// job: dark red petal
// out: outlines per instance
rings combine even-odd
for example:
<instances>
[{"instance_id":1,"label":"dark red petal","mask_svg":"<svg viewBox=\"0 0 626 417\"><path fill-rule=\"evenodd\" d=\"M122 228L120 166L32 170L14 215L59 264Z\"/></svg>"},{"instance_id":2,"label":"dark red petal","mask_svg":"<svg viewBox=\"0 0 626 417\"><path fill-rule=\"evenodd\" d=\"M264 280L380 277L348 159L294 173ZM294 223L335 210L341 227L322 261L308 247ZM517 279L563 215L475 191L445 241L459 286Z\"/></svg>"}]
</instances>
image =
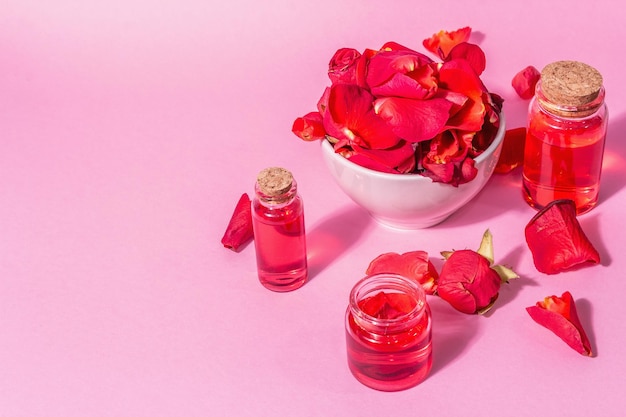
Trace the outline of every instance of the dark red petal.
<instances>
[{"instance_id":1,"label":"dark red petal","mask_svg":"<svg viewBox=\"0 0 626 417\"><path fill-rule=\"evenodd\" d=\"M326 134L323 124L323 120L321 114L318 112L311 112L306 115L295 120L292 127L292 132L305 141L311 141L324 138Z\"/></svg>"},{"instance_id":2,"label":"dark red petal","mask_svg":"<svg viewBox=\"0 0 626 417\"><path fill-rule=\"evenodd\" d=\"M446 282L444 285L438 284L437 293L439 296L450 304L457 310L463 313L470 314L475 314L478 310L475 298L473 296L464 286L461 282L452 281L450 282Z\"/></svg>"},{"instance_id":3,"label":"dark red petal","mask_svg":"<svg viewBox=\"0 0 626 417\"><path fill-rule=\"evenodd\" d=\"M228 225L221 242L226 248L236 251L244 244L253 238L253 230L251 212L251 201L246 192L240 198L236 206Z\"/></svg>"},{"instance_id":4,"label":"dark red petal","mask_svg":"<svg viewBox=\"0 0 626 417\"><path fill-rule=\"evenodd\" d=\"M525 308L534 321L550 330L558 336L577 352L583 355L592 356L592 351L590 342L579 319L574 300L570 293L566 291L561 297L554 296L546 297L543 301L537 302L535 306Z\"/></svg>"},{"instance_id":5,"label":"dark red petal","mask_svg":"<svg viewBox=\"0 0 626 417\"><path fill-rule=\"evenodd\" d=\"M494 172L500 174L505 174L510 172L523 164L526 129L525 127L520 127L518 128L510 129L506 131L500 156Z\"/></svg>"},{"instance_id":6,"label":"dark red petal","mask_svg":"<svg viewBox=\"0 0 626 417\"><path fill-rule=\"evenodd\" d=\"M529 99L534 96L536 84L540 79L540 72L536 68L532 66L528 66L519 72L513 77L512 81L512 85L517 94L523 99Z\"/></svg>"},{"instance_id":7,"label":"dark red petal","mask_svg":"<svg viewBox=\"0 0 626 417\"><path fill-rule=\"evenodd\" d=\"M379 256L372 261L367 269L366 274L371 275L381 273L389 273L398 274L416 281L421 284L427 294L431 295L435 292L438 275L434 266L429 259L427 251L413 251L401 254L395 253L386 253Z\"/></svg>"},{"instance_id":8,"label":"dark red petal","mask_svg":"<svg viewBox=\"0 0 626 417\"><path fill-rule=\"evenodd\" d=\"M555 274L585 263L596 264L600 262L600 255L584 233L576 217L575 203L571 200L555 200L549 204L535 215L527 225L525 229L525 238L533 257L534 263L538 271L548 274Z\"/></svg>"},{"instance_id":9,"label":"dark red petal","mask_svg":"<svg viewBox=\"0 0 626 417\"><path fill-rule=\"evenodd\" d=\"M352 146L353 151L349 159L353 162L368 168L383 172L398 173L405 173L410 172L415 168L416 164L414 152L412 145L406 141L402 141L395 146L385 149L369 149L361 147L355 144Z\"/></svg>"}]
</instances>

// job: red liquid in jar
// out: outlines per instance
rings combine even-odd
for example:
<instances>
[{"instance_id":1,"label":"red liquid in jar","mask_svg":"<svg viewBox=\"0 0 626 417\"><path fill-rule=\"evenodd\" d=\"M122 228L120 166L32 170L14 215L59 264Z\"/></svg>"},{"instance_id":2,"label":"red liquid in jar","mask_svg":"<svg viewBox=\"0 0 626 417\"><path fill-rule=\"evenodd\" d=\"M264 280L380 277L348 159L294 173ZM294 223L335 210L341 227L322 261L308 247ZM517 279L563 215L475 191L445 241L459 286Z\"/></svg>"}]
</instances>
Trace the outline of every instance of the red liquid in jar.
<instances>
[{"instance_id":1,"label":"red liquid in jar","mask_svg":"<svg viewBox=\"0 0 626 417\"><path fill-rule=\"evenodd\" d=\"M597 204L604 146L604 141L606 134L606 126L601 116L594 116L584 119L563 120L554 118L538 110L530 120L527 133L525 149L523 175L523 191L525 200L533 207L541 209L553 200L562 199L569 199L575 202L578 214L589 211Z\"/></svg>"},{"instance_id":2,"label":"red liquid in jar","mask_svg":"<svg viewBox=\"0 0 626 417\"><path fill-rule=\"evenodd\" d=\"M424 313L416 323L411 326L399 327L395 330L391 329L383 333L368 330L360 326L348 308L346 332L348 364L353 375L366 386L383 391L397 391L411 387L423 381L429 373L432 366L432 351L430 325L430 312L426 304ZM380 292L374 296L366 298L358 302L359 308L370 316L382 319L393 319L409 313L415 308L415 300L405 294Z\"/></svg>"},{"instance_id":3,"label":"red liquid in jar","mask_svg":"<svg viewBox=\"0 0 626 417\"><path fill-rule=\"evenodd\" d=\"M297 197L286 206L269 209L258 202L253 203L253 215L256 219L253 223L259 281L268 289L281 292L294 290L302 286L307 278L307 264L304 219L302 201Z\"/></svg>"}]
</instances>

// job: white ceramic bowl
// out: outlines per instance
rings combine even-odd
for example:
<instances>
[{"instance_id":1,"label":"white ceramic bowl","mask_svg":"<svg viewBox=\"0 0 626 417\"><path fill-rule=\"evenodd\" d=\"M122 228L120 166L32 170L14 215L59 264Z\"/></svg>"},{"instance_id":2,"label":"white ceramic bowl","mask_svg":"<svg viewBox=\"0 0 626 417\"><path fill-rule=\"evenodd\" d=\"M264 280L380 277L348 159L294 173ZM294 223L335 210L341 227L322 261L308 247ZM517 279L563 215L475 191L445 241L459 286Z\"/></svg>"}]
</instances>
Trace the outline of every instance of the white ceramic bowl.
<instances>
[{"instance_id":1,"label":"white ceramic bowl","mask_svg":"<svg viewBox=\"0 0 626 417\"><path fill-rule=\"evenodd\" d=\"M506 128L504 116L501 114L499 130L492 144L480 155L475 160L475 166L478 171L477 176L470 182L454 187L448 184L437 183L426 177L415 174L392 174L375 171L351 162L335 152L331 144L327 140L322 141L322 154L334 180L351 199L366 210L381 224L395 228L406 229L418 229L430 227L442 222L476 196L492 175L500 154Z\"/></svg>"}]
</instances>

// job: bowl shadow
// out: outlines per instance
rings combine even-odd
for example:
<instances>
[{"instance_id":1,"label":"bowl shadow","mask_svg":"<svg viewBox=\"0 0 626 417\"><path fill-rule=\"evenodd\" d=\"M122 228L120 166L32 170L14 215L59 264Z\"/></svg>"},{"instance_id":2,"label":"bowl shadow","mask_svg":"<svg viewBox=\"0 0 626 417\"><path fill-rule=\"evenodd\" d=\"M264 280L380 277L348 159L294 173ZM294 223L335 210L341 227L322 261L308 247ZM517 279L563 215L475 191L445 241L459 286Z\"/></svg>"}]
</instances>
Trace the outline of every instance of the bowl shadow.
<instances>
[{"instance_id":1,"label":"bowl shadow","mask_svg":"<svg viewBox=\"0 0 626 417\"><path fill-rule=\"evenodd\" d=\"M367 212L358 206L350 205L340 210L316 224L311 231L307 233L307 247L308 259L309 279L313 279L330 265L355 243L372 227L373 218Z\"/></svg>"}]
</instances>

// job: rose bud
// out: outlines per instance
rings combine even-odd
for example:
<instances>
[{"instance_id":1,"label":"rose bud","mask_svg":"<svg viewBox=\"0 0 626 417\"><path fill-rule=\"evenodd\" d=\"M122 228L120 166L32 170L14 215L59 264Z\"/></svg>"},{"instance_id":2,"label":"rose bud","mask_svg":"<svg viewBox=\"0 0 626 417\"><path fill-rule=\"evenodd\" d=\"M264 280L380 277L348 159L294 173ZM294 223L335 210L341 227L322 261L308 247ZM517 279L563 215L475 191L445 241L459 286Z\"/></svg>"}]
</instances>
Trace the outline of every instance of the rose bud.
<instances>
[{"instance_id":1,"label":"rose bud","mask_svg":"<svg viewBox=\"0 0 626 417\"><path fill-rule=\"evenodd\" d=\"M359 76L358 71L359 64L362 56L360 52L352 48L340 48L334 54L329 63L328 75L332 83L337 83L358 84L358 80ZM364 61L360 64L364 66Z\"/></svg>"},{"instance_id":2,"label":"rose bud","mask_svg":"<svg viewBox=\"0 0 626 417\"><path fill-rule=\"evenodd\" d=\"M576 210L575 203L571 200L562 199L553 201L535 215L527 225L525 229L525 238L533 257L534 264L538 271L548 274L555 274L586 263L596 264L600 262L600 256L583 231L576 217Z\"/></svg>"},{"instance_id":3,"label":"rose bud","mask_svg":"<svg viewBox=\"0 0 626 417\"><path fill-rule=\"evenodd\" d=\"M236 206L228 225L221 242L226 248L236 251L244 244L253 238L253 232L251 212L251 201L246 192L240 198Z\"/></svg>"},{"instance_id":4,"label":"rose bud","mask_svg":"<svg viewBox=\"0 0 626 417\"><path fill-rule=\"evenodd\" d=\"M394 253L386 253L379 256L372 261L368 267L366 273L368 275L372 275L380 273L391 273L400 275L414 280L421 284L427 295L432 295L436 290L438 274L434 266L429 259L427 251L414 251L402 254Z\"/></svg>"},{"instance_id":5,"label":"rose bud","mask_svg":"<svg viewBox=\"0 0 626 417\"><path fill-rule=\"evenodd\" d=\"M478 251L468 250L459 250L448 252L442 252L442 256L446 259L438 279L437 293L440 297L448 302L457 310L467 314L484 313L492 307L498 296L501 283L519 276L510 269L501 265L493 265L493 252L492 235L488 229L484 234Z\"/></svg>"},{"instance_id":6,"label":"rose bud","mask_svg":"<svg viewBox=\"0 0 626 417\"><path fill-rule=\"evenodd\" d=\"M558 336L570 346L574 350L583 355L592 356L592 351L589 340L578 317L574 299L570 293L566 291L561 297L553 296L547 297L542 301L537 302L535 306L525 308L534 321L550 330Z\"/></svg>"},{"instance_id":7,"label":"rose bud","mask_svg":"<svg viewBox=\"0 0 626 417\"><path fill-rule=\"evenodd\" d=\"M523 99L529 99L533 97L535 93L535 88L537 83L540 79L540 72L536 68L532 66L528 66L516 74L512 80L512 85L517 94Z\"/></svg>"}]
</instances>

